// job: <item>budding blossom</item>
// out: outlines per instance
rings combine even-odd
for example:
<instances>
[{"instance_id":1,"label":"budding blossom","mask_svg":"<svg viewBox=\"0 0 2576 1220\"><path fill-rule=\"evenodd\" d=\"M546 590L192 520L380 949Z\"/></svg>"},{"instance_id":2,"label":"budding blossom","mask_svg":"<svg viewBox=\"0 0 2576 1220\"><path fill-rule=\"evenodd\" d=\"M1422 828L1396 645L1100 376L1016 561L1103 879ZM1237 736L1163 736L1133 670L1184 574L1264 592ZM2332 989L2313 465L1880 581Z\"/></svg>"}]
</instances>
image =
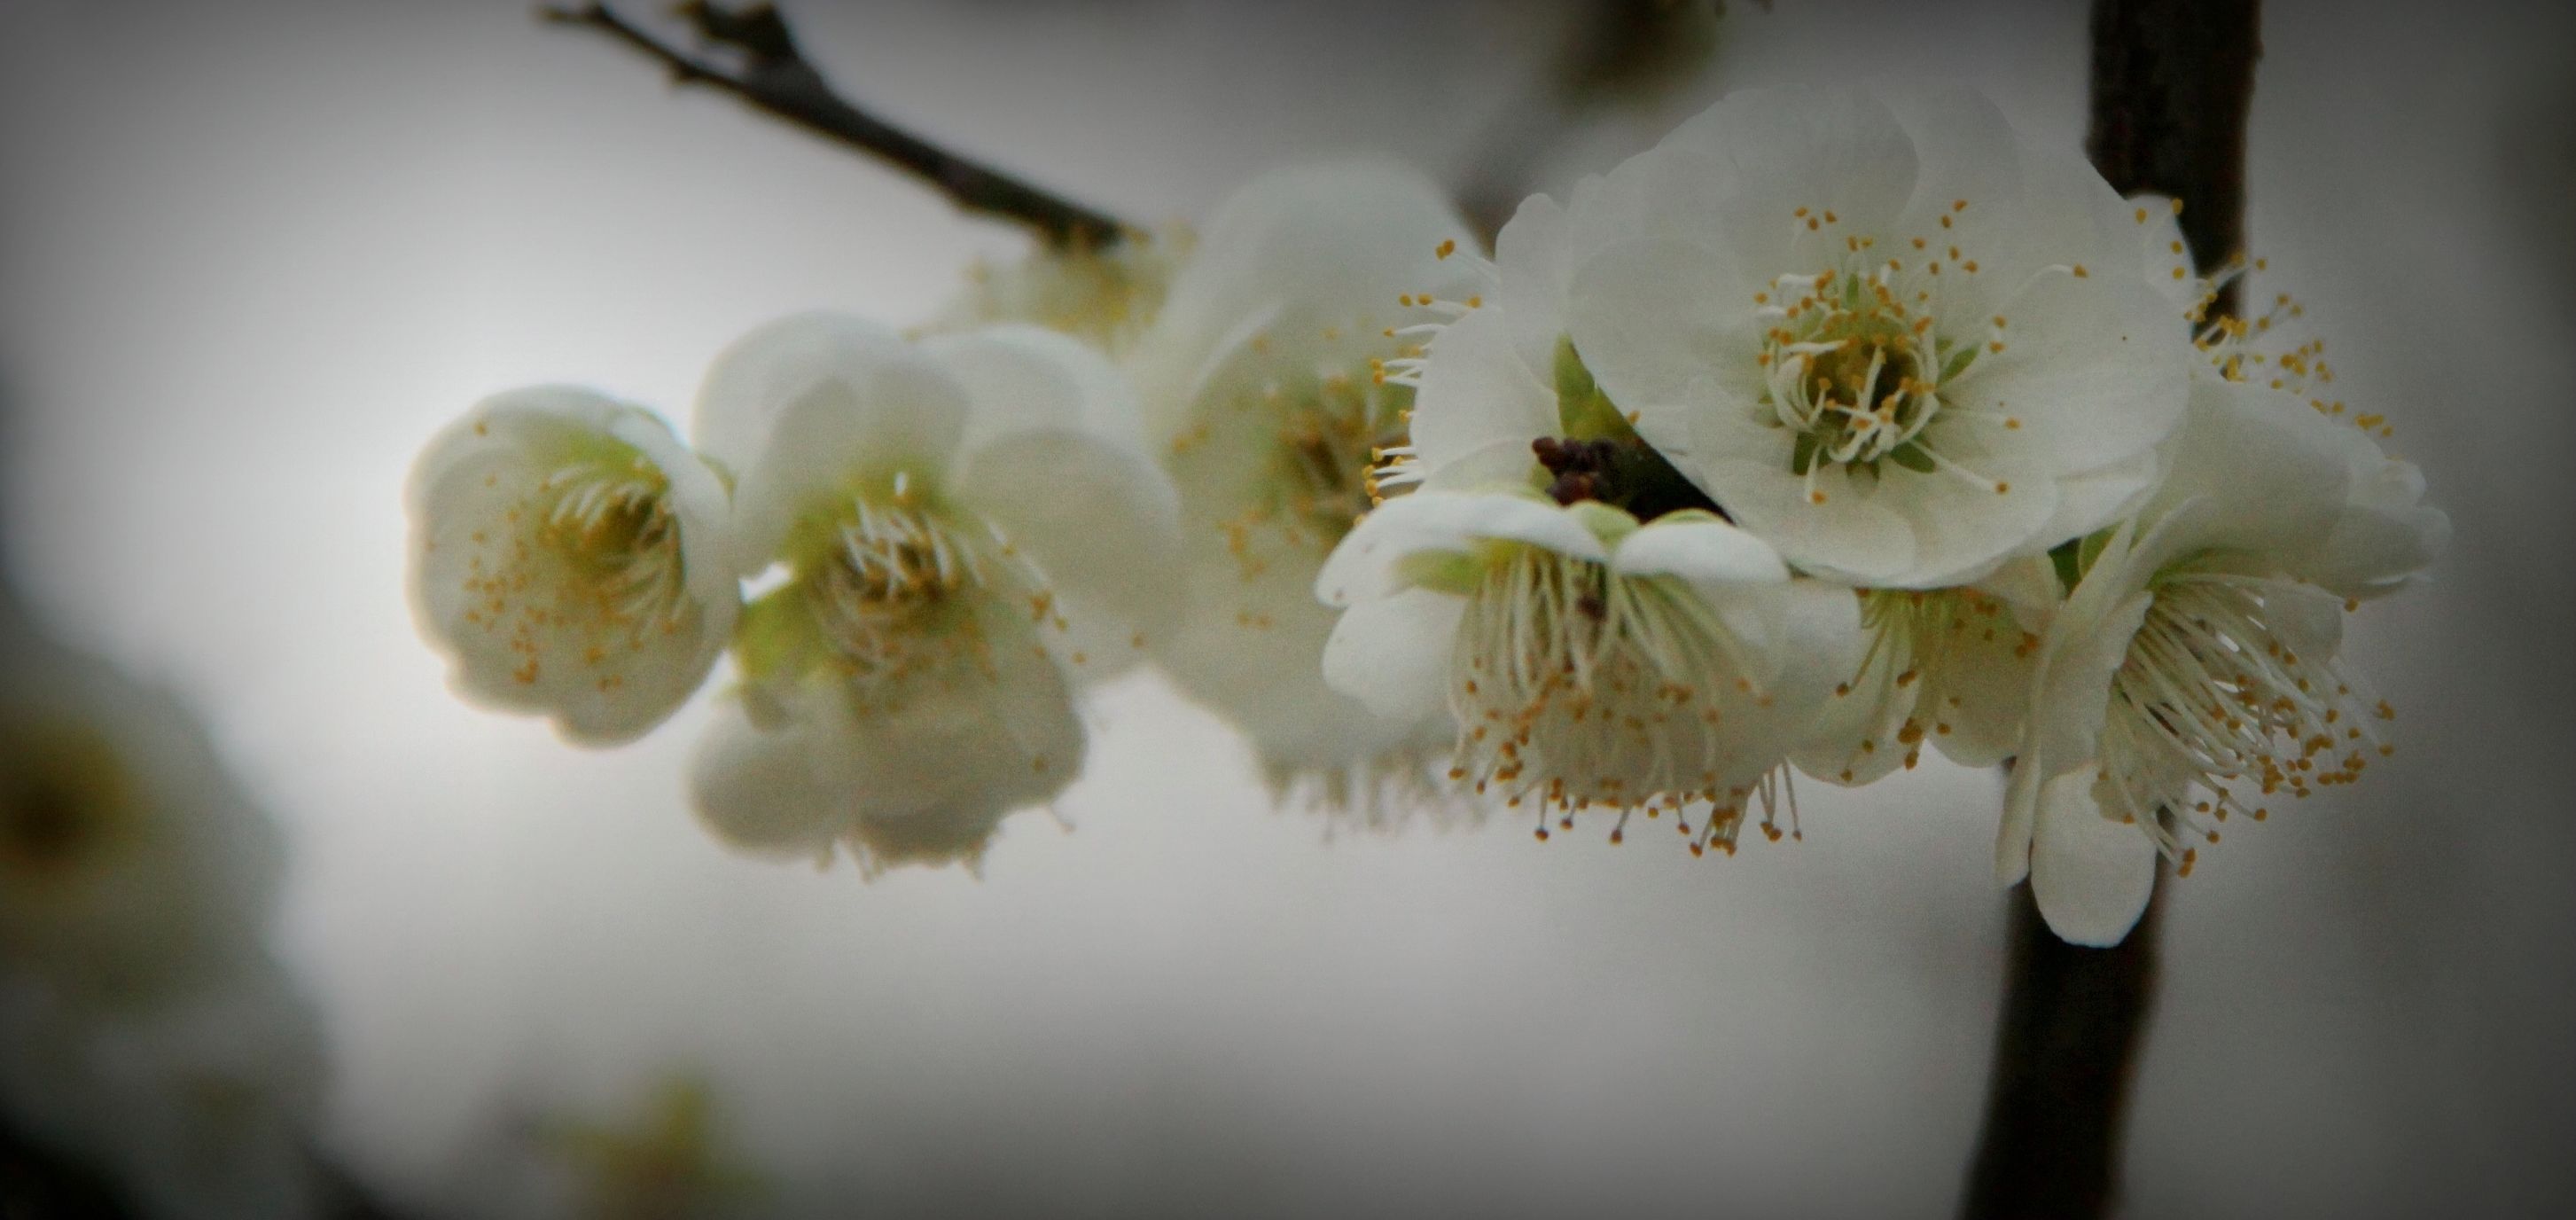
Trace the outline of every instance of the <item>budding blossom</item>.
<instances>
[{"instance_id":1,"label":"budding blossom","mask_svg":"<svg viewBox=\"0 0 2576 1220\"><path fill-rule=\"evenodd\" d=\"M778 581L746 606L734 646L742 687L721 709L695 764L693 787L700 815L720 837L754 850L828 860L837 844L870 870L910 862L975 862L1006 813L1050 800L1080 772L1085 745L1074 686L1141 660L1174 584L1165 568L1176 545L1172 492L1141 447L1132 394L1106 360L1067 337L1029 327L1003 327L912 341L859 318L806 313L757 329L720 355L702 390L695 431L710 458L740 472L732 518L746 576Z\"/></svg>"},{"instance_id":2,"label":"budding blossom","mask_svg":"<svg viewBox=\"0 0 2576 1220\"><path fill-rule=\"evenodd\" d=\"M1220 713L1247 734L1274 786L1376 820L1383 793L1427 800L1426 768L1453 733L1436 707L1388 716L1326 685L1319 664L1335 615L1314 600L1315 579L1326 557L1369 506L1372 451L1401 441L1412 390L1379 376L1380 363L1412 349L1403 327L1421 320L1429 300L1465 296L1474 275L1455 254L1472 242L1465 225L1437 188L1414 171L1375 165L1339 165L1273 172L1254 181L1218 209L1174 282L1162 313L1125 362L1144 399L1151 437L1180 497L1186 584L1180 619L1155 641L1154 659L1186 694Z\"/></svg>"},{"instance_id":3,"label":"budding blossom","mask_svg":"<svg viewBox=\"0 0 2576 1220\"><path fill-rule=\"evenodd\" d=\"M649 732L697 690L726 643L740 606L736 567L728 535L725 484L651 413L575 386L539 386L489 397L432 441L414 465L410 484L412 597L423 633L453 661L452 680L461 694L497 707L546 715L569 740L588 745L616 745Z\"/></svg>"}]
</instances>

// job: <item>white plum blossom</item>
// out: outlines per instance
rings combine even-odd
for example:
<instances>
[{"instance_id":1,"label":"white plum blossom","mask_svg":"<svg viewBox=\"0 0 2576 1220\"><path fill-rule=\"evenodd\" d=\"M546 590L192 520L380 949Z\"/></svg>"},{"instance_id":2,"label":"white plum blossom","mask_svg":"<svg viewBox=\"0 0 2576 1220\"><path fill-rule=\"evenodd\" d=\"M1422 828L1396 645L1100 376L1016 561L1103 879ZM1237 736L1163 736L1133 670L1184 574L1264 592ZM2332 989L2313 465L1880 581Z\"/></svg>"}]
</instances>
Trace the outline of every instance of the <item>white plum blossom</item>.
<instances>
[{"instance_id":1,"label":"white plum blossom","mask_svg":"<svg viewBox=\"0 0 2576 1220\"><path fill-rule=\"evenodd\" d=\"M1179 688L1244 731L1276 789L1376 820L1383 793L1427 800L1426 766L1453 734L1436 707L1417 717L1389 718L1325 685L1318 666L1335 615L1314 600L1314 580L1325 558L1371 503L1367 475L1375 450L1401 441L1412 390L1380 376L1380 363L1413 350L1402 328L1421 319L1431 299L1464 297L1477 279L1459 252L1473 243L1466 226L1435 185L1413 170L1368 163L1279 170L1252 181L1214 213L1153 326L1125 361L1143 396L1158 457L1180 493L1187 584L1180 618L1154 645L1155 658Z\"/></svg>"},{"instance_id":2,"label":"white plum blossom","mask_svg":"<svg viewBox=\"0 0 2576 1220\"><path fill-rule=\"evenodd\" d=\"M2131 209L2080 159L2027 146L1989 102L1953 92L1895 108L1855 92L1832 88L1746 91L1722 101L1613 173L1591 202L1562 217L1566 329L1588 370L1637 430L1744 528L1773 544L1800 570L1867 588L1930 589L1962 585L2120 518L2154 483L2156 448L2179 419L2191 362L2186 332L2143 274Z\"/></svg>"},{"instance_id":3,"label":"white plum blossom","mask_svg":"<svg viewBox=\"0 0 2576 1220\"><path fill-rule=\"evenodd\" d=\"M1531 197L1498 236L1495 262L1484 270L1486 293L1428 342L1428 358L1392 361L1399 377L1419 383L1409 445L1398 449L1381 482L1386 487L1462 488L1500 484L1570 490L1561 480L1584 479L1583 495L1630 500L1641 488L1602 488L1603 470L1536 472L1531 441L1542 436L1611 444L1649 485L1649 498L1700 495L1638 438L1630 420L1602 393L1563 331L1570 266L1579 261L1569 215L1601 216L1633 209L1646 166L1633 163L1612 175L1580 181L1566 206L1543 195ZM1794 758L1804 771L1838 783L1861 785L1916 761L1926 740L1964 764L1999 762L2020 732L2037 626L2057 596L2048 560L2032 556L2007 561L1972 587L1863 590L1859 596L1867 646L1853 670L1843 675ZM1561 469L1570 450L1560 444L1551 455Z\"/></svg>"},{"instance_id":4,"label":"white plum blossom","mask_svg":"<svg viewBox=\"0 0 2576 1220\"><path fill-rule=\"evenodd\" d=\"M282 868L281 836L218 755L199 721L167 690L138 682L105 661L68 649L14 621L0 627L0 972L35 977L79 1004L104 1008L139 1008L224 975L257 952Z\"/></svg>"},{"instance_id":5,"label":"white plum blossom","mask_svg":"<svg viewBox=\"0 0 2576 1220\"><path fill-rule=\"evenodd\" d=\"M1550 262L1554 205L1536 200L1501 233L1499 263L1466 260L1495 296L1440 303L1455 320L1433 326L1423 354L1390 360L1391 380L1417 388L1408 444L1389 448L1377 488L1393 493L1346 537L1318 575L1317 594L1343 611L1323 655L1326 679L1391 720L1455 720L1453 779L1515 807L1533 803L1563 824L1579 809L1671 811L1688 835L1691 805L1705 810L1693 848L1731 848L1749 806L1763 803L1767 831L1776 771L1857 657L1857 603L1849 590L1794 577L1775 549L1725 521L1613 411L1554 328L1561 297L1556 280L1528 269Z\"/></svg>"},{"instance_id":6,"label":"white plum blossom","mask_svg":"<svg viewBox=\"0 0 2576 1220\"><path fill-rule=\"evenodd\" d=\"M1324 654L1327 679L1391 719L1450 712L1458 725L1452 778L1516 807L1535 803L1543 819L1593 809L1674 813L1681 834L1691 834L1692 807L1705 810L1692 849L1731 848L1749 805L1764 803L1766 831L1775 772L1852 659L1857 611L1848 591L1794 578L1773 549L1700 509L1668 512L1642 524L1627 511L1593 499L1560 506L1526 493L1427 490L1391 499L1360 522L1319 575L1318 594L1344 611Z\"/></svg>"},{"instance_id":7,"label":"white plum blossom","mask_svg":"<svg viewBox=\"0 0 2576 1220\"><path fill-rule=\"evenodd\" d=\"M1085 739L1073 694L1078 680L1113 673L1141 659L1173 591L1174 495L1143 450L1132 392L1105 359L1065 336L1031 327L1000 327L915 341L854 317L806 313L762 327L730 347L709 372L698 409L698 438L711 457L738 471L733 523L746 576L777 580L745 609L735 648L742 682L700 749L693 785L700 815L721 837L752 850L828 860L838 845L870 870L907 862L975 862L1004 814L1048 801L1081 771Z\"/></svg>"},{"instance_id":8,"label":"white plum blossom","mask_svg":"<svg viewBox=\"0 0 2576 1220\"><path fill-rule=\"evenodd\" d=\"M432 441L413 466L408 497L412 523L411 588L421 629L451 660L456 689L481 703L548 716L566 738L588 746L634 740L660 723L699 688L728 639L740 605L737 566L727 535L728 500L723 482L652 413L580 387L554 385L510 390L483 401Z\"/></svg>"},{"instance_id":9,"label":"white plum blossom","mask_svg":"<svg viewBox=\"0 0 2576 1220\"><path fill-rule=\"evenodd\" d=\"M2367 436L2286 388L2210 375L2196 382L2166 482L2135 520L2087 541L2076 558L2083 574L2042 637L2027 732L2019 749L1997 853L2005 883L2028 876L2041 913L2063 939L2082 944L2117 943L2135 923L2150 894L2159 848L2191 867L2194 837L2215 842L2230 815L2267 816L2269 803L2352 782L2389 745L2381 735L2394 710L2367 695L2337 660L2343 613L2417 575L2444 543L2448 518L2414 502L2421 480L2387 462Z\"/></svg>"}]
</instances>

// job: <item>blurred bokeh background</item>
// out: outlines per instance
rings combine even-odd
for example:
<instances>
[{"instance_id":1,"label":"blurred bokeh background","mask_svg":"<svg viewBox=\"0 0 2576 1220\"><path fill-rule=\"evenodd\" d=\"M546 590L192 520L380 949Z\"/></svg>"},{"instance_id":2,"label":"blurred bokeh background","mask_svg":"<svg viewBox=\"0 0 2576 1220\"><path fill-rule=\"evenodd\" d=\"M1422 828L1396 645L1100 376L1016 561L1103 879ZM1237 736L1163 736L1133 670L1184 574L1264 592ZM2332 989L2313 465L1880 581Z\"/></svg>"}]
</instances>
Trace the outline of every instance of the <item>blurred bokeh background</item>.
<instances>
[{"instance_id":1,"label":"blurred bokeh background","mask_svg":"<svg viewBox=\"0 0 2576 1220\"><path fill-rule=\"evenodd\" d=\"M421 443L479 396L529 381L587 381L683 418L703 365L729 338L781 312L830 305L906 324L933 314L969 262L1025 246L891 171L662 78L596 36L539 27L522 3L11 1L0 15L0 379L7 387L4 541L9 574L60 633L180 688L287 830L292 859L280 949L319 1006L333 1063L325 1147L387 1199L421 1216L534 1208L518 1162L538 1115L625 1112L674 1075L703 1081L741 1156L788 1210L888 1214L1945 1214L1954 1206L1983 1098L2005 925L1989 867L1997 779L1937 763L1863 793L1804 787L1805 839L1702 862L1657 837L1532 839L1519 822L1372 837L1271 808L1243 746L1148 675L1100 701L1089 770L1058 811L1015 818L983 868L857 877L730 856L692 822L681 779L702 707L629 749L592 754L451 697L405 606L402 481ZM2359 615L2347 653L2401 709L2399 754L2365 781L2233 835L2167 896L2164 984L2143 1055L2127 1162L2129 1215L2562 1215L2576 1208L2576 824L2567 775L2576 719L2576 22L2558 5L2271 3L2251 129L2250 228L2273 289L2300 293L2354 404L2388 413L2459 533L2433 583ZM790 6L815 60L890 116L1130 218L1185 220L1277 160L1388 150L1463 188L1477 183L1570 38L1573 9L1549 4L920 3ZM1670 97L1573 123L1510 172L1545 190L1612 163L1728 87L1946 76L1983 87L2034 137L2073 148L2083 130L2084 6L1779 3L1729 5L1717 53Z\"/></svg>"}]
</instances>

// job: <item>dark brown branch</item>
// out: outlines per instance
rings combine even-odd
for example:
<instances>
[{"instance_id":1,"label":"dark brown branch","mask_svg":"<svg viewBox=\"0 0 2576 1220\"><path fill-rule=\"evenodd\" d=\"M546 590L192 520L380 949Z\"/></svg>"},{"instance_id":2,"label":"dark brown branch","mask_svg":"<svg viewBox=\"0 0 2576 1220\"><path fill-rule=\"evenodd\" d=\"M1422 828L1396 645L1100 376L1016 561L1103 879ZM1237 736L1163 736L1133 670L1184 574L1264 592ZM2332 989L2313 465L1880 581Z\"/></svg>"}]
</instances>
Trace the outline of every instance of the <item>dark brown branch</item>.
<instances>
[{"instance_id":1,"label":"dark brown branch","mask_svg":"<svg viewBox=\"0 0 2576 1220\"><path fill-rule=\"evenodd\" d=\"M2119 946L2100 950L2067 945L2047 929L2025 885L2009 896L2011 929L2006 988L1984 1124L1961 1212L1968 1217L2098 1217L2107 1213L2116 1192L2125 1115L2136 1055L2156 985L2158 912L2164 884L2160 867L2157 890L2139 924ZM2213 271L2243 256L2245 131L2258 47L2258 0L2095 0L2091 18L2092 66L2088 151L2097 169L2121 193L2159 192L2183 201L2180 223L2202 271ZM2232 290L2217 308L2234 309Z\"/></svg>"},{"instance_id":2,"label":"dark brown branch","mask_svg":"<svg viewBox=\"0 0 2576 1220\"><path fill-rule=\"evenodd\" d=\"M2160 867L2156 891L2137 927L2118 945L2105 950L2069 945L2047 928L2025 885L2011 892L2007 982L1978 1153L1971 1167L1962 1215L1972 1218L2077 1218L2106 1216L2116 1188L2127 1099L2137 1049L2156 982L2159 900L2165 887Z\"/></svg>"},{"instance_id":3,"label":"dark brown branch","mask_svg":"<svg viewBox=\"0 0 2576 1220\"><path fill-rule=\"evenodd\" d=\"M2246 121L2259 49L2259 0L2098 0L2091 16L2091 104L2087 152L2096 167L2121 194L2159 193L2184 201L2180 222L2189 248L2204 271L2214 270L2244 257ZM2232 292L2218 303L2221 312L2234 312Z\"/></svg>"},{"instance_id":4,"label":"dark brown branch","mask_svg":"<svg viewBox=\"0 0 2576 1220\"><path fill-rule=\"evenodd\" d=\"M785 19L766 2L733 9L694 0L677 8L706 45L728 50L740 67L732 69L673 47L600 3L540 9L548 22L596 30L663 64L676 84L704 86L727 92L758 109L808 131L893 163L939 189L962 209L1028 225L1057 247L1097 247L1119 240L1130 228L1108 215L1066 200L1011 174L954 153L887 122L842 98L802 53Z\"/></svg>"}]
</instances>

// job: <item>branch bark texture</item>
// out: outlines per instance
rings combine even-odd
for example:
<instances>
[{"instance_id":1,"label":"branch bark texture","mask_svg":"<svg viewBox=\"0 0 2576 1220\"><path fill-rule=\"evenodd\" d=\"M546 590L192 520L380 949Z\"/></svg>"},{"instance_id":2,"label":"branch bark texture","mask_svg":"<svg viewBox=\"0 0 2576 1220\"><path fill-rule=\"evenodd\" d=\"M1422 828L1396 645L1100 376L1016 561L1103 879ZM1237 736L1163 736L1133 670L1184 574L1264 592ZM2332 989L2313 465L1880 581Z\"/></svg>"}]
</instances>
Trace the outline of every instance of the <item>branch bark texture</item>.
<instances>
[{"instance_id":1,"label":"branch bark texture","mask_svg":"<svg viewBox=\"0 0 2576 1220\"><path fill-rule=\"evenodd\" d=\"M1070 201L1003 170L955 153L884 120L841 96L803 54L786 20L768 3L731 8L696 0L677 7L705 46L723 51L736 67L673 46L601 3L544 8L540 16L552 23L595 30L661 63L675 84L714 88L802 129L894 164L940 190L963 210L1025 224L1056 246L1094 248L1119 240L1130 228L1104 213Z\"/></svg>"},{"instance_id":2,"label":"branch bark texture","mask_svg":"<svg viewBox=\"0 0 2576 1220\"><path fill-rule=\"evenodd\" d=\"M2156 897L2128 939L2108 950L2068 946L2047 929L2025 885L2011 893L2007 980L1983 1129L1961 1213L1970 1218L2081 1218L2107 1215L2115 1197L2134 1062L2155 990L2163 874ZM2157 192L2181 200L2184 236L2204 273L2243 258L2246 124L2259 45L2257 0L2096 0L2091 13L2091 81L2088 155L2109 183L2123 194ZM2232 314L2237 302L2231 285L2214 308Z\"/></svg>"}]
</instances>

